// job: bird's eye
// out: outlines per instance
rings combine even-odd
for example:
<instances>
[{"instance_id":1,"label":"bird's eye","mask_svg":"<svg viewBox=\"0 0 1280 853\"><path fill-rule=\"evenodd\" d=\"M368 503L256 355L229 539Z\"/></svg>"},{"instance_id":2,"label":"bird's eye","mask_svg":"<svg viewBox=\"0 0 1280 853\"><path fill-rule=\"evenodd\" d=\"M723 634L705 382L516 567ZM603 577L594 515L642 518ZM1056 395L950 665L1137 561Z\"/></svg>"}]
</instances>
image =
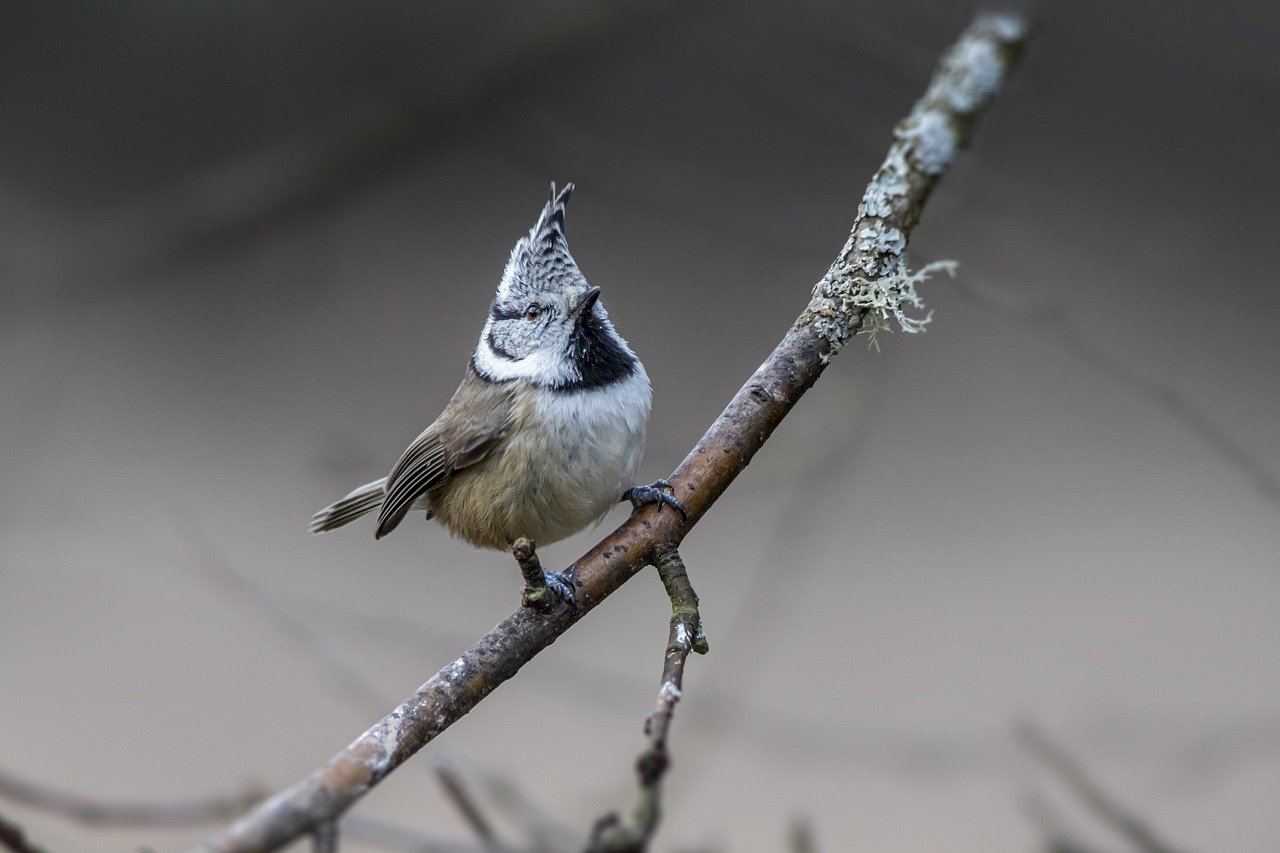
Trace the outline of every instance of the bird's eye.
<instances>
[{"instance_id":1,"label":"bird's eye","mask_svg":"<svg viewBox=\"0 0 1280 853\"><path fill-rule=\"evenodd\" d=\"M523 315L525 319L530 321L535 320L542 314L543 308L539 305L535 303L532 303L526 307Z\"/></svg>"}]
</instances>

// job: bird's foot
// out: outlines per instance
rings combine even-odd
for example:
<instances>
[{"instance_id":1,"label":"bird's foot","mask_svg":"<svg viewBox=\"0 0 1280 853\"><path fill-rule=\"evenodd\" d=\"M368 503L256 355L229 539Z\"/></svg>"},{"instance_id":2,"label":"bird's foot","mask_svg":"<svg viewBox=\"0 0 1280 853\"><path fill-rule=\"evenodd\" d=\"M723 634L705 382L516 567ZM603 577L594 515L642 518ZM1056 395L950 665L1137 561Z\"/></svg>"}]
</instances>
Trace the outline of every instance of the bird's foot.
<instances>
[{"instance_id":1,"label":"bird's foot","mask_svg":"<svg viewBox=\"0 0 1280 853\"><path fill-rule=\"evenodd\" d=\"M672 494L673 488L669 482L664 479L660 479L651 484L631 487L624 492L621 499L631 502L634 511L646 505L657 504L660 512L664 505L670 506L676 510L684 521L688 521L688 512L683 503Z\"/></svg>"},{"instance_id":2,"label":"bird's foot","mask_svg":"<svg viewBox=\"0 0 1280 853\"><path fill-rule=\"evenodd\" d=\"M572 607L575 607L574 591L573 585L568 576L561 572L544 570L545 587Z\"/></svg>"}]
</instances>

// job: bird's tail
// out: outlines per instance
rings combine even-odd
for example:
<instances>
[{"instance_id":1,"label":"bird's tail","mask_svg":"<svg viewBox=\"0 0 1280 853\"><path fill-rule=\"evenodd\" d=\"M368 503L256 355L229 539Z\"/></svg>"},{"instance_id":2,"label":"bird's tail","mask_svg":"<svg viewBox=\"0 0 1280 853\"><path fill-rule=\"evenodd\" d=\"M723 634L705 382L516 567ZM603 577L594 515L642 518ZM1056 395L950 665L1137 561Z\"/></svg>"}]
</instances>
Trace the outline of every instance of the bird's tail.
<instances>
[{"instance_id":1,"label":"bird's tail","mask_svg":"<svg viewBox=\"0 0 1280 853\"><path fill-rule=\"evenodd\" d=\"M359 487L332 505L316 513L312 518L309 529L311 533L320 533L338 528L381 506L385 500L385 477Z\"/></svg>"}]
</instances>

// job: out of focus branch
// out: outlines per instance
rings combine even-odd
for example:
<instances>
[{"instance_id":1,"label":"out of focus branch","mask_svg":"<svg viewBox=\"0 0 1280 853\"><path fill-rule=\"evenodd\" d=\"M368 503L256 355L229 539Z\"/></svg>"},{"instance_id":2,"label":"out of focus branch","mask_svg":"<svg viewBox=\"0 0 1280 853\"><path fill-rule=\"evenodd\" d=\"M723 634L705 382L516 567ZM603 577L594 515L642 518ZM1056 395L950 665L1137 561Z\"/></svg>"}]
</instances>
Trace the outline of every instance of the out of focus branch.
<instances>
[{"instance_id":1,"label":"out of focus branch","mask_svg":"<svg viewBox=\"0 0 1280 853\"><path fill-rule=\"evenodd\" d=\"M242 794L169 801L109 802L50 787L21 778L9 772L0 770L0 798L39 811L59 816L87 826L156 828L218 823L241 815L266 796L266 792L250 786ZM478 853L486 848L473 844L446 841L378 820L356 816L343 820L346 835L385 849L425 852ZM39 851L23 836L20 828L0 818L0 846L8 844L11 851Z\"/></svg>"},{"instance_id":2,"label":"out of focus branch","mask_svg":"<svg viewBox=\"0 0 1280 853\"><path fill-rule=\"evenodd\" d=\"M437 760L433 768L447 796L457 809L486 849L496 849L500 846L498 838L492 825L472 796L456 767L447 761Z\"/></svg>"},{"instance_id":3,"label":"out of focus branch","mask_svg":"<svg viewBox=\"0 0 1280 853\"><path fill-rule=\"evenodd\" d=\"M44 853L43 849L37 846L29 840L21 827L7 820L0 814L0 847L12 853Z\"/></svg>"},{"instance_id":4,"label":"out of focus branch","mask_svg":"<svg viewBox=\"0 0 1280 853\"><path fill-rule=\"evenodd\" d=\"M817 853L817 846L812 823L807 817L801 816L794 819L789 828L789 840L791 853Z\"/></svg>"},{"instance_id":5,"label":"out of focus branch","mask_svg":"<svg viewBox=\"0 0 1280 853\"><path fill-rule=\"evenodd\" d=\"M1082 840L1072 831L1046 798L1037 791L1031 790L1023 798L1024 810L1031 821L1039 830L1043 839L1045 853L1108 853L1103 849Z\"/></svg>"},{"instance_id":6,"label":"out of focus branch","mask_svg":"<svg viewBox=\"0 0 1280 853\"><path fill-rule=\"evenodd\" d=\"M1181 853L1178 849L1159 837L1147 823L1120 805L1089 776L1085 769L1030 721L1022 721L1018 727L1018 734L1022 742L1073 791L1083 804L1105 824L1120 834L1136 849L1145 853Z\"/></svg>"},{"instance_id":7,"label":"out of focus branch","mask_svg":"<svg viewBox=\"0 0 1280 853\"><path fill-rule=\"evenodd\" d=\"M1173 385L1143 373L1095 344L1078 325L1071 322L1061 305L1049 304L1018 304L971 276L961 282L960 291L984 306L1056 337L1060 343L1079 359L1090 364L1114 380L1152 401L1199 436L1209 448L1253 482L1263 496L1280 504L1280 480L1255 456L1200 408L1180 394Z\"/></svg>"},{"instance_id":8,"label":"out of focus branch","mask_svg":"<svg viewBox=\"0 0 1280 853\"><path fill-rule=\"evenodd\" d=\"M346 662L307 621L296 616L266 588L236 568L213 540L205 536L194 520L189 520L190 535L198 550L196 564L219 589L260 611L272 628L313 657L344 695L356 701L362 709L378 710L387 703L377 687L362 671ZM480 848L488 850L501 846L488 819L467 786L455 763L437 750L430 769L461 817L475 832L481 843ZM317 844L327 843L327 838L323 834L314 837ZM538 558L529 542L529 552L535 566ZM529 834L536 846L540 835L530 830ZM550 824L550 818L542 817L539 826ZM519 797L518 792L510 790L510 798ZM526 811L537 811L529 803ZM542 579L541 569L538 565L538 579Z\"/></svg>"},{"instance_id":9,"label":"out of focus branch","mask_svg":"<svg viewBox=\"0 0 1280 853\"><path fill-rule=\"evenodd\" d=\"M1022 21L1009 16L981 16L944 55L925 94L897 129L888 156L867 187L848 241L823 279L813 288L812 299L772 353L742 387L669 479L689 517L646 506L562 573L573 594L573 606L559 601L544 612L522 607L420 687L418 691L316 771L206 842L204 851L274 850L343 813L402 763L445 730L664 551L675 548L741 472L787 414L854 333L879 327L890 313L908 326L899 309L915 295L905 256L906 243L934 186L968 139L974 122L1009 72L1027 35Z\"/></svg>"},{"instance_id":10,"label":"out of focus branch","mask_svg":"<svg viewBox=\"0 0 1280 853\"><path fill-rule=\"evenodd\" d=\"M169 801L104 802L20 778L0 769L0 797L15 803L49 813L57 814L83 824L97 826L181 826L225 821L240 815L267 795L254 785L237 794Z\"/></svg>"}]
</instances>

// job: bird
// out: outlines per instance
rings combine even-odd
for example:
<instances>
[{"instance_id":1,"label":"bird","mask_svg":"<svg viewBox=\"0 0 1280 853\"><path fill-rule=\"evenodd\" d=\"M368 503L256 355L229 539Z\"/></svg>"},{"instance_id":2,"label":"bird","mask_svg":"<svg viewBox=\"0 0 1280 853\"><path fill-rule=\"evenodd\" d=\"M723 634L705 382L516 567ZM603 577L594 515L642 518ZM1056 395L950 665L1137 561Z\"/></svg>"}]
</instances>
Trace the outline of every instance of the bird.
<instances>
[{"instance_id":1,"label":"bird","mask_svg":"<svg viewBox=\"0 0 1280 853\"><path fill-rule=\"evenodd\" d=\"M481 548L508 549L521 537L543 545L557 542L601 520L613 505L630 500L634 511L645 505L670 506L687 520L687 511L664 479L648 485L633 485L642 455L651 403L651 383L639 358L615 329L600 297L601 289L587 281L570 252L565 232L565 208L575 187L569 182L557 193L555 183L531 231L516 242L505 265L486 320L459 387L436 420L408 445L387 476L361 486L311 518L311 533L330 531L377 510L376 539L391 533L412 510L438 521L453 535Z\"/></svg>"}]
</instances>

